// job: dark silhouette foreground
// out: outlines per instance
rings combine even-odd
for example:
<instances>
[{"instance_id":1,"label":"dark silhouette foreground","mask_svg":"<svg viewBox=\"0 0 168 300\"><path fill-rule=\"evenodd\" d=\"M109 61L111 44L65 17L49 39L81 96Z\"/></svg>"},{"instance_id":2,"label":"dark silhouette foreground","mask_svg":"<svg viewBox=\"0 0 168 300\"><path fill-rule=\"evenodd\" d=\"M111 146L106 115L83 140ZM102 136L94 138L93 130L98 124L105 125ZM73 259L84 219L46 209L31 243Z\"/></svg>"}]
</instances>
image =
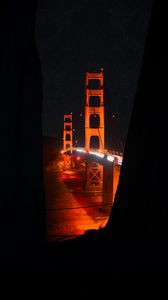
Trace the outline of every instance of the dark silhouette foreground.
<instances>
[{"instance_id":1,"label":"dark silhouette foreground","mask_svg":"<svg viewBox=\"0 0 168 300\"><path fill-rule=\"evenodd\" d=\"M125 148L124 159L118 188L113 209L106 227L101 230L89 232L77 239L60 243L45 245L45 214L42 167L42 145L41 112L42 91L41 86L41 72L34 37L34 27L36 6L34 1L26 1L28 7L19 0L6 10L4 37L4 46L1 81L2 108L1 125L2 134L1 141L1 158L2 162L1 171L2 178L1 199L1 259L3 267L10 270L55 271L110 271L111 276L118 278L126 273L131 275L138 274L156 274L160 271L167 273L168 204L166 176L166 127L167 113L166 109L167 89L166 75L167 67L167 41L165 8L162 1L155 1L152 14L136 96ZM18 17L17 25L13 15L13 9Z\"/></svg>"}]
</instances>

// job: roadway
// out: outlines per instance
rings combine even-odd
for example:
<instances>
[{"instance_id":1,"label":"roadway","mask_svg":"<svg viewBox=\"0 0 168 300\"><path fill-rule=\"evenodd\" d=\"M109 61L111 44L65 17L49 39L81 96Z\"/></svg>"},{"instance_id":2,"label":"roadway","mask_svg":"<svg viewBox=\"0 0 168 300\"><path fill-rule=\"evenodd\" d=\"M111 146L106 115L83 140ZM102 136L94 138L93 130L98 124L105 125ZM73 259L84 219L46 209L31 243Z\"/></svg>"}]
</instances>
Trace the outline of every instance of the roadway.
<instances>
[{"instance_id":1,"label":"roadway","mask_svg":"<svg viewBox=\"0 0 168 300\"><path fill-rule=\"evenodd\" d=\"M62 167L61 157L54 147L49 146L45 154L44 161L45 183L46 216L47 230L48 242L54 241L58 241L79 236L89 229L97 229L101 227L104 227L107 221L111 210L111 206L106 207L106 209L102 210L102 195L97 193L91 194L84 192L84 169L80 161L77 169L70 169L64 170ZM114 193L116 190L119 177L120 169L118 166L114 173ZM47 159L52 156L52 159Z\"/></svg>"}]
</instances>

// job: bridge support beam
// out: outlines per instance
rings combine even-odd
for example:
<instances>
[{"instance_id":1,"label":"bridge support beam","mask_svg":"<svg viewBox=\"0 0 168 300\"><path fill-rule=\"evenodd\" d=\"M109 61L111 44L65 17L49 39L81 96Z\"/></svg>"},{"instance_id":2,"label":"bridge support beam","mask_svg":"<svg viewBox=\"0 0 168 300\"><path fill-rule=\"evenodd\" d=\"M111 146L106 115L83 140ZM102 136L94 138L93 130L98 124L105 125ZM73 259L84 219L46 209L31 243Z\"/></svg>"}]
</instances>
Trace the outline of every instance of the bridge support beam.
<instances>
[{"instance_id":1,"label":"bridge support beam","mask_svg":"<svg viewBox=\"0 0 168 300\"><path fill-rule=\"evenodd\" d=\"M104 208L110 206L112 206L114 199L114 169L116 165L117 161L116 157L113 162L111 162L105 161L103 167L103 180L102 197L102 207Z\"/></svg>"},{"instance_id":2,"label":"bridge support beam","mask_svg":"<svg viewBox=\"0 0 168 300\"><path fill-rule=\"evenodd\" d=\"M102 192L103 182L103 166L96 162L90 162L90 161L86 163L86 179L85 190L88 192Z\"/></svg>"}]
</instances>

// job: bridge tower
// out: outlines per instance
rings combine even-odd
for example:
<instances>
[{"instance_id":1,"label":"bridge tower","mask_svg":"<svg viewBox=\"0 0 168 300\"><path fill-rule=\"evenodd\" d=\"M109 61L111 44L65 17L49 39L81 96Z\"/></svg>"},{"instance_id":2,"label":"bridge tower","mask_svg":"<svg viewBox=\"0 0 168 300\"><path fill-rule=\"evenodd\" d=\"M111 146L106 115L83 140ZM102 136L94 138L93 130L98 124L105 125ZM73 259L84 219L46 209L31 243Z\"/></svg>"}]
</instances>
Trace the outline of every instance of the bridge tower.
<instances>
[{"instance_id":1,"label":"bridge tower","mask_svg":"<svg viewBox=\"0 0 168 300\"><path fill-rule=\"evenodd\" d=\"M100 149L100 151L104 151L104 105L103 82L103 71L99 72L93 73L86 72L85 95L85 147L87 151ZM86 191L101 192L103 183L103 166L95 162L88 162L86 170Z\"/></svg>"},{"instance_id":2,"label":"bridge tower","mask_svg":"<svg viewBox=\"0 0 168 300\"><path fill-rule=\"evenodd\" d=\"M63 151L70 149L71 154L72 152L73 143L72 126L72 113L70 114L64 114L64 120L63 137ZM72 168L72 156L67 154L63 154L63 168L67 170Z\"/></svg>"},{"instance_id":3,"label":"bridge tower","mask_svg":"<svg viewBox=\"0 0 168 300\"><path fill-rule=\"evenodd\" d=\"M69 147L72 151L73 144L72 127L72 113L70 114L64 114L64 123L63 140L63 149L64 151L68 149Z\"/></svg>"}]
</instances>

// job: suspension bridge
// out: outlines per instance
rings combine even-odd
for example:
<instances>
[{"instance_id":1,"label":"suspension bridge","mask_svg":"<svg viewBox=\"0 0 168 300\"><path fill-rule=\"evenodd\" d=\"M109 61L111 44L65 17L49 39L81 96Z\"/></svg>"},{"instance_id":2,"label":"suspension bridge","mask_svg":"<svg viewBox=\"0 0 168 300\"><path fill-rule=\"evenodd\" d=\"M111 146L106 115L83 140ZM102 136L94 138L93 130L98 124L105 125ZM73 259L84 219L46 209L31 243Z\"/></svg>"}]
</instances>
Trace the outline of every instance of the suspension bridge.
<instances>
[{"instance_id":1,"label":"suspension bridge","mask_svg":"<svg viewBox=\"0 0 168 300\"><path fill-rule=\"evenodd\" d=\"M63 144L63 148L61 152L64 156L67 155L71 156L78 154L86 160L86 170L85 168L86 176L85 191L90 192L98 192L102 193L102 205L104 206L108 204L113 202L114 198L113 184L114 170L115 165L122 166L123 153L116 152L111 149L105 149L105 128L104 105L104 86L103 69L99 72L91 72L93 73L86 72L85 91L85 147L82 148L74 147L73 142L73 126L72 113L64 115Z\"/></svg>"}]
</instances>

